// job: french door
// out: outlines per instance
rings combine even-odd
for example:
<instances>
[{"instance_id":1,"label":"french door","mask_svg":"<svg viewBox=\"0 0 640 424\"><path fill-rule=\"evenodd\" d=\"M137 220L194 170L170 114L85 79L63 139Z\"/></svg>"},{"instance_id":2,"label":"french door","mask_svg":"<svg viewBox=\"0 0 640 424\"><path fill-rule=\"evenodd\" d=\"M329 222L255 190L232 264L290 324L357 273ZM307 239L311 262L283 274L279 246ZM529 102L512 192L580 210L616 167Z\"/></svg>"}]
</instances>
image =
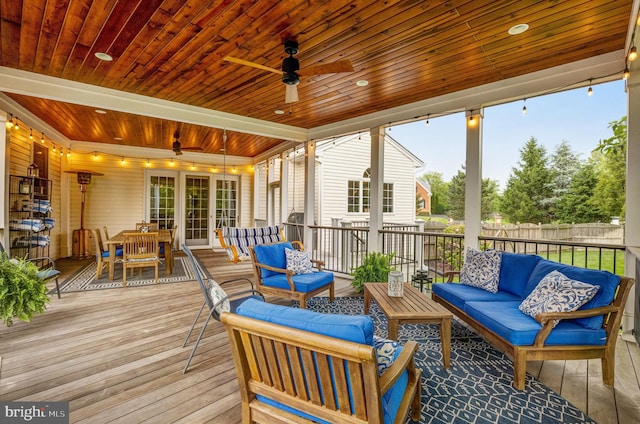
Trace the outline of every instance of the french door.
<instances>
[{"instance_id":1,"label":"french door","mask_svg":"<svg viewBox=\"0 0 640 424\"><path fill-rule=\"evenodd\" d=\"M210 185L211 183L209 175L185 175L185 189L184 204L185 208L184 223L184 237L185 243L189 246L209 246L211 242L212 231L210 231Z\"/></svg>"},{"instance_id":2,"label":"french door","mask_svg":"<svg viewBox=\"0 0 640 424\"><path fill-rule=\"evenodd\" d=\"M216 228L229 227L234 227L238 226L238 176L215 176L215 224Z\"/></svg>"}]
</instances>

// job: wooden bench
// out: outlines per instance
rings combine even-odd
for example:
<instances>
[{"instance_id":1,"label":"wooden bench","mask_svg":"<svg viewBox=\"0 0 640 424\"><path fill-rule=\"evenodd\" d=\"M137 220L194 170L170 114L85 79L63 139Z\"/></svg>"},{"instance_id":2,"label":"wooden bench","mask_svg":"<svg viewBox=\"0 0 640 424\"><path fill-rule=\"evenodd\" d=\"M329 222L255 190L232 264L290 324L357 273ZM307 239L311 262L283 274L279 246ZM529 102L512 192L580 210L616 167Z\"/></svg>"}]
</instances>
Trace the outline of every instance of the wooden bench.
<instances>
[{"instance_id":1,"label":"wooden bench","mask_svg":"<svg viewBox=\"0 0 640 424\"><path fill-rule=\"evenodd\" d=\"M224 227L216 230L216 234L221 246L227 253L231 262L238 263L242 259L247 259L250 257L249 246L278 242L286 240L280 226L268 226L264 227L252 227L248 228L232 227Z\"/></svg>"}]
</instances>

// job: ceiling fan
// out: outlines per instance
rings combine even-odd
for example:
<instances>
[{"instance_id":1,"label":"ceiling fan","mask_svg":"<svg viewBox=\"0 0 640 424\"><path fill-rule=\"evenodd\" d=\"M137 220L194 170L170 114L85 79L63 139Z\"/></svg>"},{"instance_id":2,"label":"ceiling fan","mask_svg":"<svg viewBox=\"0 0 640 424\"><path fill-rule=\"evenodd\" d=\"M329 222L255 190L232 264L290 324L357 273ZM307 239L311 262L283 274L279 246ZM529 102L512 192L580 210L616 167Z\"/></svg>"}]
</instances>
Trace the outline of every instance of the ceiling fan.
<instances>
[{"instance_id":1,"label":"ceiling fan","mask_svg":"<svg viewBox=\"0 0 640 424\"><path fill-rule=\"evenodd\" d=\"M283 59L281 70L230 56L226 56L224 60L234 63L249 66L274 73L282 75L282 82L286 85L285 103L291 103L299 100L297 89L297 84L301 81L298 77L332 73L353 72L354 68L350 60L342 60L324 64L320 64L300 69L299 62L294 56L298 53L298 42L293 40L285 40L284 45L284 52L290 56Z\"/></svg>"},{"instance_id":2,"label":"ceiling fan","mask_svg":"<svg viewBox=\"0 0 640 424\"><path fill-rule=\"evenodd\" d=\"M180 134L178 130L177 129L174 133L174 141L172 147L173 152L177 155L183 155L182 150L189 151L201 151L204 149L200 146L182 147L181 144L180 139L179 141Z\"/></svg>"}]
</instances>

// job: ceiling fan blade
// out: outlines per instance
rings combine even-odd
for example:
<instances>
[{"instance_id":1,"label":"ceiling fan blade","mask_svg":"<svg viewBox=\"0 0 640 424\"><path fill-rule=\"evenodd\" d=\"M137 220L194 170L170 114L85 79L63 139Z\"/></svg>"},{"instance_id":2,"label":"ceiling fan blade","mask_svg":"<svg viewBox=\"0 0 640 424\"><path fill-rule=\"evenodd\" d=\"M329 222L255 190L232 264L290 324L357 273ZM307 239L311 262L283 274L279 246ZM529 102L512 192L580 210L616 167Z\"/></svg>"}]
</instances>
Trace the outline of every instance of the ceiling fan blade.
<instances>
[{"instance_id":1,"label":"ceiling fan blade","mask_svg":"<svg viewBox=\"0 0 640 424\"><path fill-rule=\"evenodd\" d=\"M238 64L252 67L270 72L278 74L282 74L282 71L280 70L263 65L237 58L229 56L225 56L223 60Z\"/></svg>"},{"instance_id":2,"label":"ceiling fan blade","mask_svg":"<svg viewBox=\"0 0 640 424\"><path fill-rule=\"evenodd\" d=\"M291 103L296 102L299 100L297 88L297 84L295 85L286 85L285 103Z\"/></svg>"},{"instance_id":3,"label":"ceiling fan blade","mask_svg":"<svg viewBox=\"0 0 640 424\"><path fill-rule=\"evenodd\" d=\"M346 59L330 63L314 65L314 66L307 67L296 72L301 76L305 76L323 74L332 73L353 72L354 70L353 66L350 60Z\"/></svg>"}]
</instances>

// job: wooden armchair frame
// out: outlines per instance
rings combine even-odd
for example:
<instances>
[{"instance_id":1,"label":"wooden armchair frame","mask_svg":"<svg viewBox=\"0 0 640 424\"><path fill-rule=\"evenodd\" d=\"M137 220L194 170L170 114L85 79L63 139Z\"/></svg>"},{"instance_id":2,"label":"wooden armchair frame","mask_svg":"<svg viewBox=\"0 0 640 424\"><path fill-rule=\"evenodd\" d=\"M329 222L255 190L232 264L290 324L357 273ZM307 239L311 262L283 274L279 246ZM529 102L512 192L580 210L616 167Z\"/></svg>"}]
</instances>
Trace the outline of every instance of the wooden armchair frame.
<instances>
[{"instance_id":1,"label":"wooden armchair frame","mask_svg":"<svg viewBox=\"0 0 640 424\"><path fill-rule=\"evenodd\" d=\"M257 290L266 295L271 295L279 297L298 301L301 308L306 308L306 301L324 291L329 290L330 300L332 303L334 299L334 285L335 283L332 279L331 283L308 292L303 292L297 291L293 279L295 273L290 270L275 267L265 264L259 262L255 254L254 246L249 246L249 250L257 283ZM264 285L261 270L264 269L285 275L290 289L277 288ZM315 260L311 259L312 264L321 272L324 265L324 261ZM292 242L292 245L299 250L305 250L301 242Z\"/></svg>"},{"instance_id":2,"label":"wooden armchair frame","mask_svg":"<svg viewBox=\"0 0 640 424\"><path fill-rule=\"evenodd\" d=\"M132 268L155 267L155 283L158 284L159 251L158 232L150 232L146 233L136 232L127 232L123 234L123 286L126 287L127 279L127 269Z\"/></svg>"},{"instance_id":3,"label":"wooden armchair frame","mask_svg":"<svg viewBox=\"0 0 640 424\"><path fill-rule=\"evenodd\" d=\"M240 388L243 423L310 423L313 422L265 403L255 396L260 395L295 409L332 423L383 423L382 397L397 380L405 369L408 373L408 383L395 418L395 423L404 423L410 406L412 419L416 422L420 418L421 388L421 371L414 366L414 355L417 349L417 342L410 341L405 344L402 351L391 367L379 376L375 348L371 346L360 344L230 313L222 313L221 320L227 329Z\"/></svg>"}]
</instances>

